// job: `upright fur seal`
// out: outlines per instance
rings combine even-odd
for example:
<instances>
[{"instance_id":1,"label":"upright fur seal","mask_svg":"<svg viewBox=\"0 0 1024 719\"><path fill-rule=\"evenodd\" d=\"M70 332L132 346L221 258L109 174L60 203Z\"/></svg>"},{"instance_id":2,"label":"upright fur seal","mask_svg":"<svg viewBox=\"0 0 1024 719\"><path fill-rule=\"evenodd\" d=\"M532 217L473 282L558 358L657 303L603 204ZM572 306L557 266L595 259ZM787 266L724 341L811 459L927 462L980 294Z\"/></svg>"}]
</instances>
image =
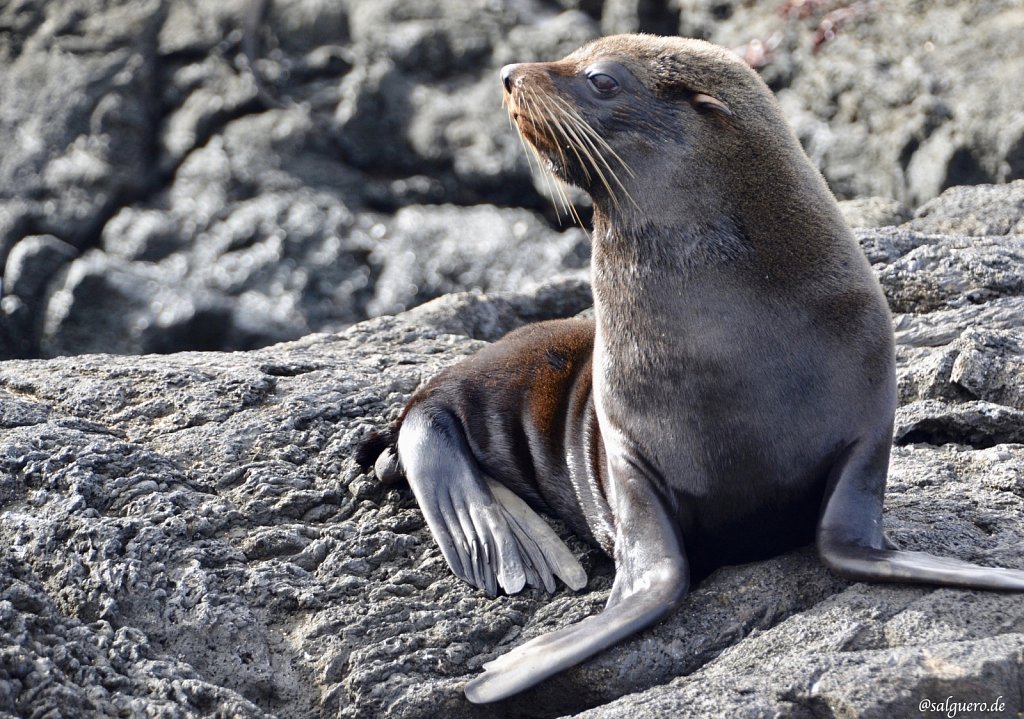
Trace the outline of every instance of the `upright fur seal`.
<instances>
[{"instance_id":1,"label":"upright fur seal","mask_svg":"<svg viewBox=\"0 0 1024 719\"><path fill-rule=\"evenodd\" d=\"M804 154L771 94L757 75L729 52L701 41L636 35L601 38L558 62L511 65L501 71L509 112L522 135L555 175L590 192L594 204L593 281L596 320L559 320L524 327L433 379L412 397L391 433L370 447L381 476L404 471L446 560L457 575L488 592L517 592L527 584L552 589L554 574L576 589L587 581L579 564L531 508L550 511L615 558L615 579L606 609L596 616L528 642L490 663L464 690L473 703L508 697L659 620L687 592L691 579L725 563L748 561L815 540L823 563L847 578L1024 591L1024 571L985 567L892 548L882 536L882 508L896 403L893 334L884 295L823 180Z\"/></svg>"}]
</instances>

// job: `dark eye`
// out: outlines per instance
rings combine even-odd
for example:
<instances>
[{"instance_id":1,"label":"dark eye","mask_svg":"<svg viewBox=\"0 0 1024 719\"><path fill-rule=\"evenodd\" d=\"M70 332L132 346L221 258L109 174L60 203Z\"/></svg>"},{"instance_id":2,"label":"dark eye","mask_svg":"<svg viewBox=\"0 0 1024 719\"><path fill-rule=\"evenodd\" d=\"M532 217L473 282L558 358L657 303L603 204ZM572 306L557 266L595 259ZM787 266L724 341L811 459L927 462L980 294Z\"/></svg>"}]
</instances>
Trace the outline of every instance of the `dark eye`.
<instances>
[{"instance_id":1,"label":"dark eye","mask_svg":"<svg viewBox=\"0 0 1024 719\"><path fill-rule=\"evenodd\" d=\"M605 73L593 73L588 76L588 80L592 87L601 95L610 95L615 93L619 87L618 81L610 75Z\"/></svg>"}]
</instances>

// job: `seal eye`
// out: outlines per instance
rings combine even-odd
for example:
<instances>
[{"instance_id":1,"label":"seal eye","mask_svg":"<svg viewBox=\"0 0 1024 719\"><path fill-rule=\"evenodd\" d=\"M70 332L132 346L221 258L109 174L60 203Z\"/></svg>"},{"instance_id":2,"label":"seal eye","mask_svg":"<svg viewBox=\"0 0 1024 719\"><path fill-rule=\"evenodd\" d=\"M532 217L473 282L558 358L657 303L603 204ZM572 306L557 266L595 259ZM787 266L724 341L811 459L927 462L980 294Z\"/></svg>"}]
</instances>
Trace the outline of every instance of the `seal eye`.
<instances>
[{"instance_id":1,"label":"seal eye","mask_svg":"<svg viewBox=\"0 0 1024 719\"><path fill-rule=\"evenodd\" d=\"M588 75L588 80L592 88L599 94L605 96L609 96L615 94L619 88L619 83L615 78L606 73L595 72Z\"/></svg>"}]
</instances>

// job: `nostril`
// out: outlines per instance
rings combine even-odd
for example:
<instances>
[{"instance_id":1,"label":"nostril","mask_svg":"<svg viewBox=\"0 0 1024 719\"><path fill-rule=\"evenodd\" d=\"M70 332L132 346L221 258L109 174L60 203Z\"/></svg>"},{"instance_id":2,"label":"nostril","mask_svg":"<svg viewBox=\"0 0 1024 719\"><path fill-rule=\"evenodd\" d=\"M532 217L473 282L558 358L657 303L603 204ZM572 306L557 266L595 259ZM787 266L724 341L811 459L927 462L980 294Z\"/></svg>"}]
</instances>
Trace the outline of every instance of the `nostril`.
<instances>
[{"instance_id":1,"label":"nostril","mask_svg":"<svg viewBox=\"0 0 1024 719\"><path fill-rule=\"evenodd\" d=\"M506 65L501 69L500 74L501 80L506 92L512 92L512 73L516 66L514 63L509 65Z\"/></svg>"}]
</instances>

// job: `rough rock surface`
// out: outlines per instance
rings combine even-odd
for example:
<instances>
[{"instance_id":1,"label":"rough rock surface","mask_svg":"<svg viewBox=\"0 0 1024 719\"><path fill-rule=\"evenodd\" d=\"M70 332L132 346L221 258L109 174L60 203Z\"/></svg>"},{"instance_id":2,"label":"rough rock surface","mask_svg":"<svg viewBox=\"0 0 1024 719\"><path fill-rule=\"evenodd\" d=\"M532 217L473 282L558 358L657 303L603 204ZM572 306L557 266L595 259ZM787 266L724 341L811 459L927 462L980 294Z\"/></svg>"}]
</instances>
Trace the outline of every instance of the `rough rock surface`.
<instances>
[{"instance_id":1,"label":"rough rock surface","mask_svg":"<svg viewBox=\"0 0 1024 719\"><path fill-rule=\"evenodd\" d=\"M451 294L396 316L373 318L351 328L249 352L130 357L99 355L0 363L0 691L0 716L349 717L395 719L495 717L918 716L921 701L1004 702L1000 711L958 716L1015 716L1024 711L1024 599L1020 595L846 582L823 568L810 548L758 563L721 569L698 586L664 622L521 696L491 707L473 707L460 690L485 661L530 637L599 611L610 590L612 566L599 552L569 537L591 579L585 591L489 598L451 577L408 490L359 473L352 458L358 440L393 417L420 381L525 321L577 314L591 303L587 283L571 274L524 293ZM859 233L896 312L900 400L884 526L902 547L1024 569L1024 285L1023 237L973 239L888 227ZM956 233L997 221L1018 189L990 188ZM959 206L964 191L954 189L932 206L930 216L949 216L944 201Z\"/></svg>"},{"instance_id":2,"label":"rough rock surface","mask_svg":"<svg viewBox=\"0 0 1024 719\"><path fill-rule=\"evenodd\" d=\"M735 0L707 3L697 0L679 0L682 34L699 34L725 46L736 48L756 67L776 91L803 144L822 169L836 193L842 197L883 196L917 206L950 186L1009 181L1024 177L1024 102L1012 79L1024 71L1024 55L1019 47L1024 37L1024 7L1016 0L975 3L858 0L758 3Z\"/></svg>"},{"instance_id":3,"label":"rough rock surface","mask_svg":"<svg viewBox=\"0 0 1024 719\"><path fill-rule=\"evenodd\" d=\"M869 197L842 201L839 204L844 219L851 228L875 228L902 224L911 219L911 212L901 203L897 201L879 197Z\"/></svg>"},{"instance_id":4,"label":"rough rock surface","mask_svg":"<svg viewBox=\"0 0 1024 719\"><path fill-rule=\"evenodd\" d=\"M922 3L917 0L672 0L568 0L497 3L486 0L61 0L16 0L0 4L0 341L0 358L66 355L97 351L129 353L251 348L346 326L457 289L506 290L512 282L537 280L579 267L578 233L566 233L501 111L496 69L508 62L556 58L601 33L636 30L697 35L737 49L772 85L809 152L841 198L880 197L891 204L859 207L857 224L868 227L899 222L902 205L918 206L950 186L1024 178L1024 10L1018 0ZM456 278L437 275L437 258L452 255L414 225L430 228L487 225L497 238L525 224L532 247L556 245L537 267L536 252L480 253ZM982 234L1005 234L1018 229L976 228Z\"/></svg>"},{"instance_id":5,"label":"rough rock surface","mask_svg":"<svg viewBox=\"0 0 1024 719\"><path fill-rule=\"evenodd\" d=\"M980 237L987 236L1024 235L1024 180L1017 180L1005 187L985 185L956 187L920 207L909 224L910 229L921 232L944 234L961 234Z\"/></svg>"}]
</instances>

